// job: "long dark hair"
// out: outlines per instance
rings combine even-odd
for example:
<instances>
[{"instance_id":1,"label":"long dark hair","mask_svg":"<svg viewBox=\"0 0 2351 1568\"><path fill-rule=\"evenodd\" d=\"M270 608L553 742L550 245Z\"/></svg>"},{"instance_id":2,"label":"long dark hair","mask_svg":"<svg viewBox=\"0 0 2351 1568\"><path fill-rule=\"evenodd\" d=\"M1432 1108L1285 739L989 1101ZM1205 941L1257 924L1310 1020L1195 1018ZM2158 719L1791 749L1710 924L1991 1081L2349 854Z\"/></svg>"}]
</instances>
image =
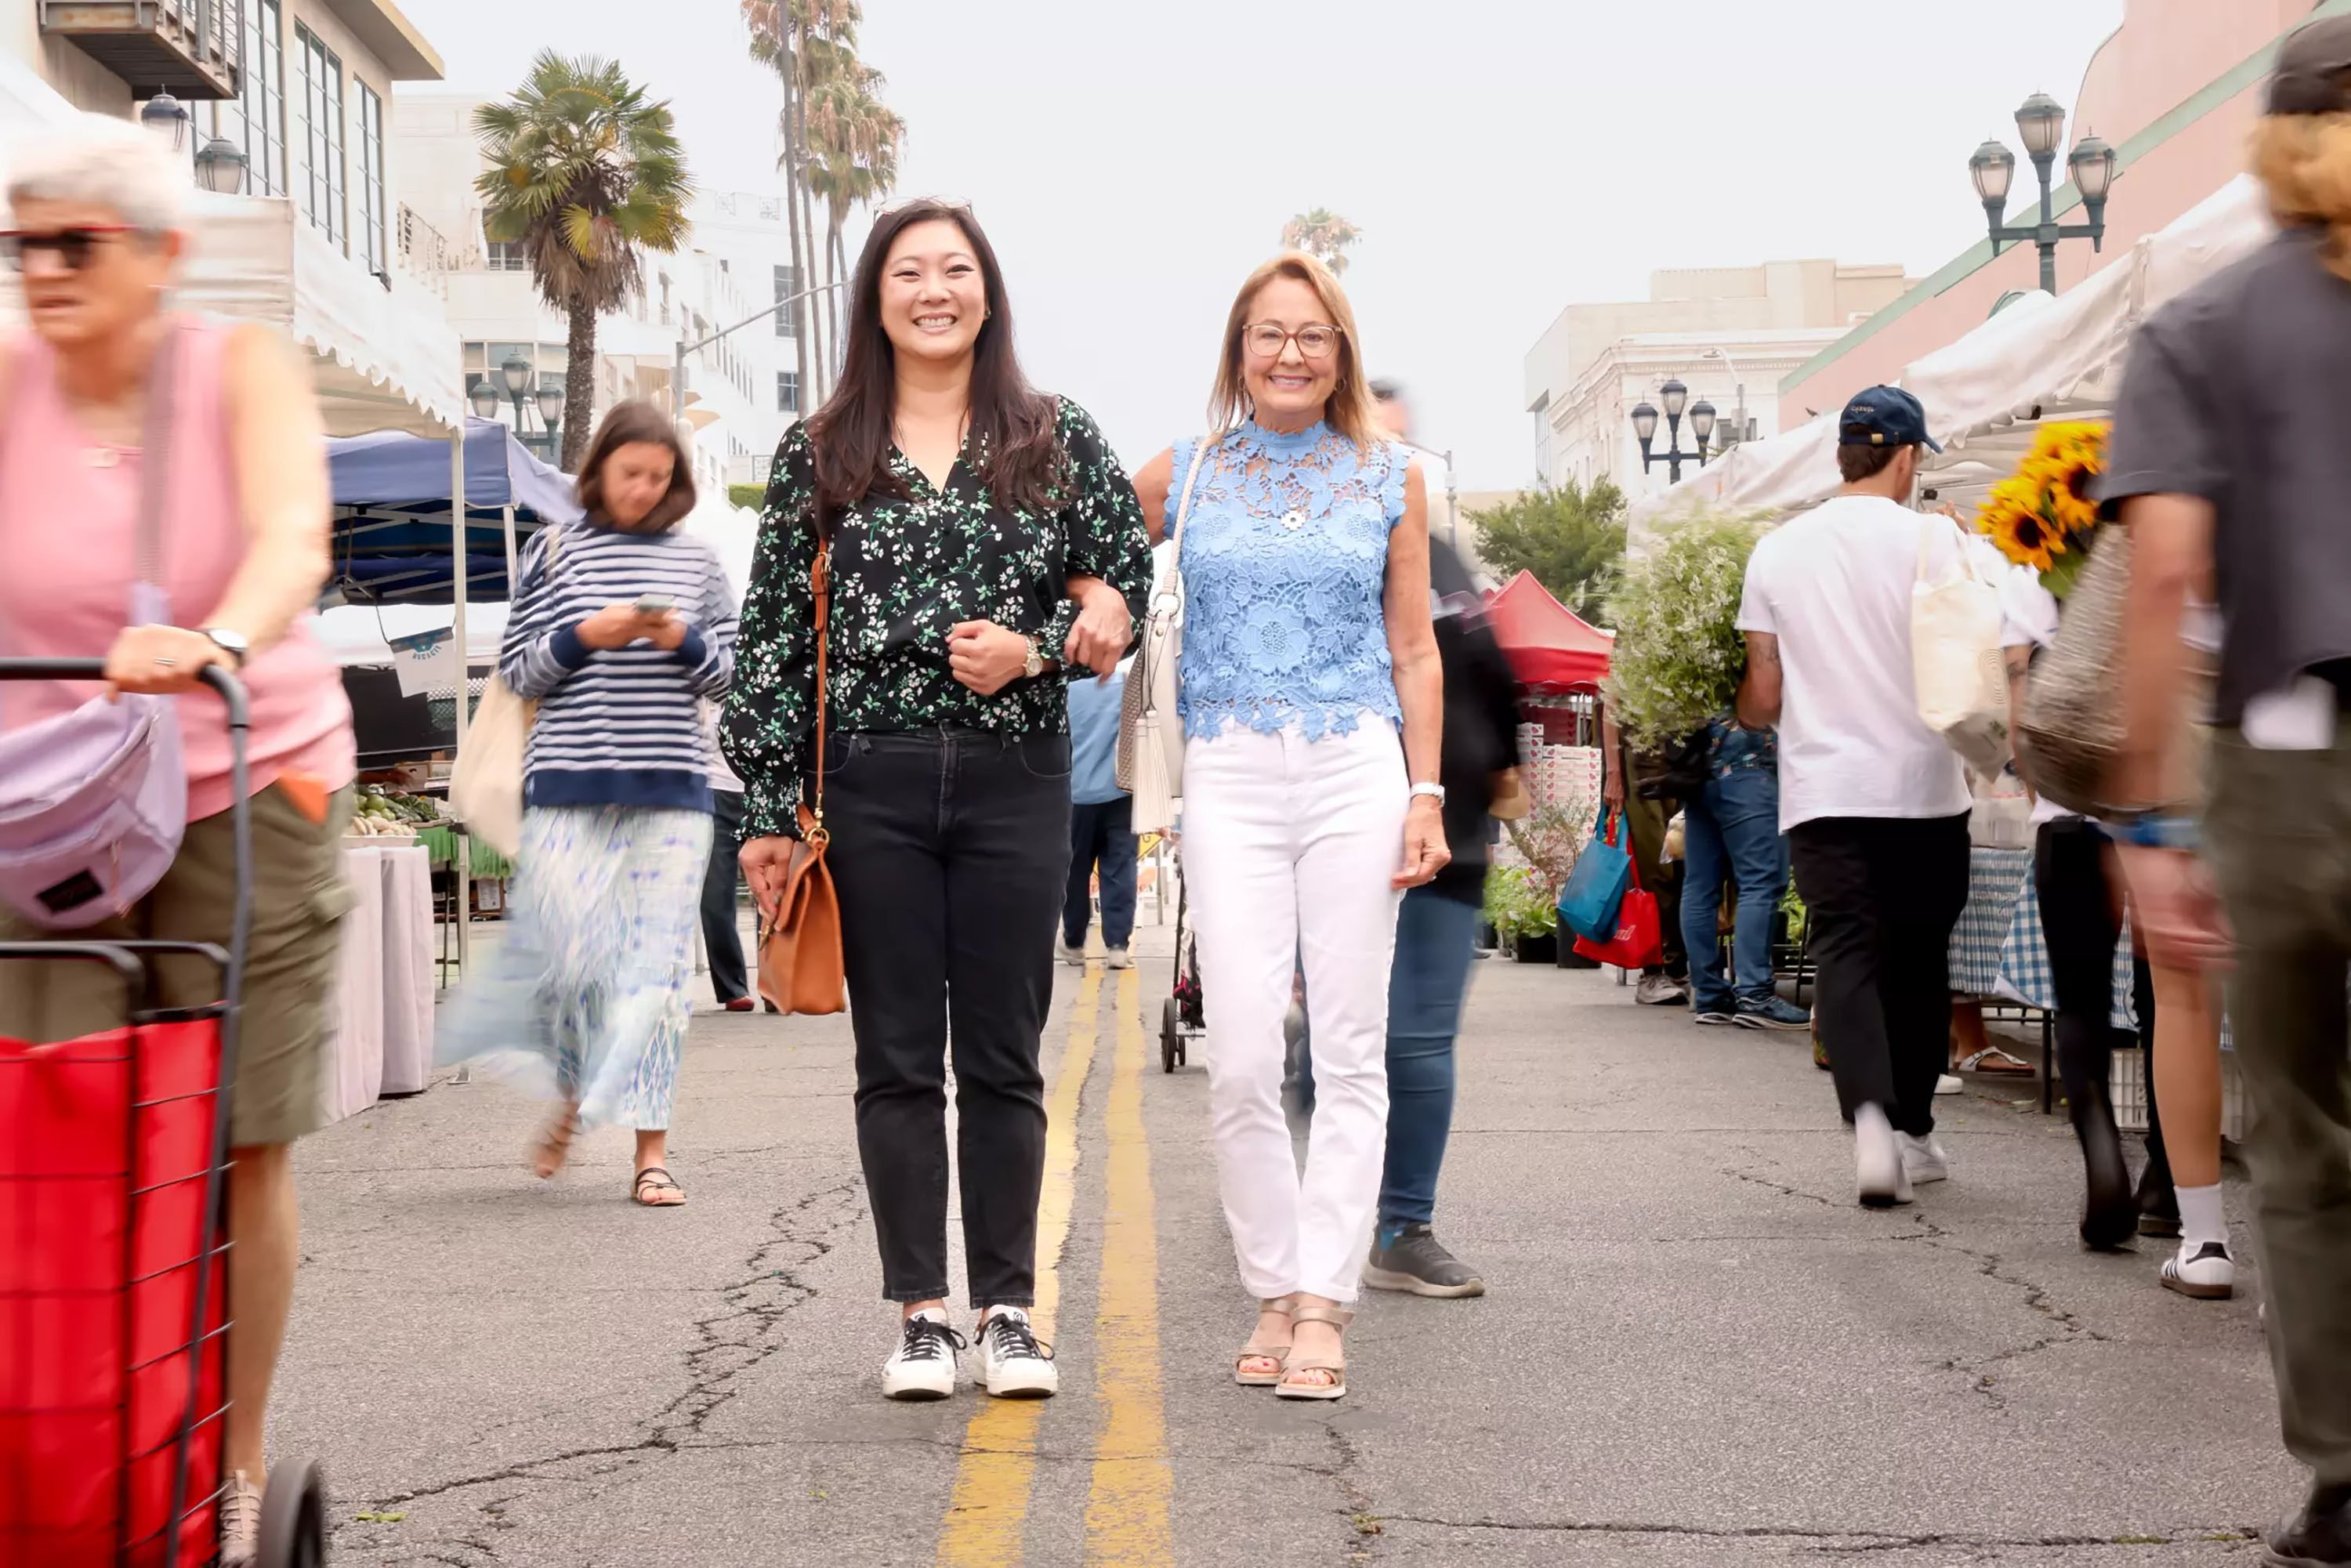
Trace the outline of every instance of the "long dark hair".
<instances>
[{"instance_id":1,"label":"long dark hair","mask_svg":"<svg viewBox=\"0 0 2351 1568\"><path fill-rule=\"evenodd\" d=\"M852 287L845 359L839 385L808 425L815 461L819 512L828 517L875 493L902 496L904 488L889 470L893 436L895 379L894 350L881 319L879 298L883 272L895 238L914 225L936 221L953 224L965 235L981 268L987 313L976 340L970 389L969 437L979 476L998 503L1019 512L1047 512L1058 506L1061 465L1055 402L1031 388L1016 360L1009 303L994 251L968 206L925 198L891 209L875 223L862 253Z\"/></svg>"}]
</instances>

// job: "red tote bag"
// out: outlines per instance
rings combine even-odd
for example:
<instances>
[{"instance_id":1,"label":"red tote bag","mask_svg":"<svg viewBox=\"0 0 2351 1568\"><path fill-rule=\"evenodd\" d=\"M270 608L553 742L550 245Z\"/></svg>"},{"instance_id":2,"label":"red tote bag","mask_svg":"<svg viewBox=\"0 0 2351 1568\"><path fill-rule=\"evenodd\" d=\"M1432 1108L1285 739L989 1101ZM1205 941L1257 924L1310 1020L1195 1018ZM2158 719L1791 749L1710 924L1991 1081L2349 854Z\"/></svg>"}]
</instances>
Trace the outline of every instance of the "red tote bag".
<instances>
[{"instance_id":1,"label":"red tote bag","mask_svg":"<svg viewBox=\"0 0 2351 1568\"><path fill-rule=\"evenodd\" d=\"M1621 900L1614 936L1604 944L1578 936L1573 943L1573 951L1581 956L1635 971L1663 962L1662 931L1658 903L1642 885L1637 854L1630 855L1631 882Z\"/></svg>"}]
</instances>

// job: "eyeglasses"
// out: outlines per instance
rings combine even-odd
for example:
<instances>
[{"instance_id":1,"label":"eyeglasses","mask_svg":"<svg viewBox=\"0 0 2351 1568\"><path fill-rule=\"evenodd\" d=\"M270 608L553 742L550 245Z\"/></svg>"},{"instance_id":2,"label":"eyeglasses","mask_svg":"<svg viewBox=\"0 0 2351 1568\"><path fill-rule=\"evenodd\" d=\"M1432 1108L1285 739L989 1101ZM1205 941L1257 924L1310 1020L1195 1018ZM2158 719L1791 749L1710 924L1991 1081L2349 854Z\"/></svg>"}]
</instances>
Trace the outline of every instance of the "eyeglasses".
<instances>
[{"instance_id":1,"label":"eyeglasses","mask_svg":"<svg viewBox=\"0 0 2351 1568\"><path fill-rule=\"evenodd\" d=\"M68 272L78 273L89 267L95 248L103 242L112 237L141 232L131 225L90 225L41 232L19 230L0 231L0 259L12 268L22 270L27 256L47 252L54 255L59 266Z\"/></svg>"},{"instance_id":2,"label":"eyeglasses","mask_svg":"<svg viewBox=\"0 0 2351 1568\"><path fill-rule=\"evenodd\" d=\"M1301 355L1310 361L1329 358L1337 348L1343 334L1341 328L1315 323L1292 331L1270 321L1245 326L1242 338L1249 352L1260 358L1279 358L1290 342L1295 341Z\"/></svg>"}]
</instances>

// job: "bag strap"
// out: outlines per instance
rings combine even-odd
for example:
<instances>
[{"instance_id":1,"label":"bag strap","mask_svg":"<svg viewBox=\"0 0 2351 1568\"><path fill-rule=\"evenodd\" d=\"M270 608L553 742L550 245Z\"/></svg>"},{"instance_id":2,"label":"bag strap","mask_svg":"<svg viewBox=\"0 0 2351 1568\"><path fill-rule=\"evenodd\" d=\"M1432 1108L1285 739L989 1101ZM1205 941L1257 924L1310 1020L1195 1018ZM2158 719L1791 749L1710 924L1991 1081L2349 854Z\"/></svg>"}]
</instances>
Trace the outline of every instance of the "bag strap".
<instances>
[{"instance_id":1,"label":"bag strap","mask_svg":"<svg viewBox=\"0 0 2351 1568\"><path fill-rule=\"evenodd\" d=\"M1951 526L1951 535L1955 539L1960 571L1967 580L1980 584L1985 580L1976 566L1972 552L1969 546L1969 536L1963 528L1955 522ZM1939 533L1931 526L1922 528L1917 575L1919 580L1927 580L1931 556Z\"/></svg>"},{"instance_id":2,"label":"bag strap","mask_svg":"<svg viewBox=\"0 0 2351 1568\"><path fill-rule=\"evenodd\" d=\"M161 521L168 497L167 481L177 364L182 329L176 319L168 317L152 366L142 435L141 497L135 525L137 580L164 598Z\"/></svg>"},{"instance_id":3,"label":"bag strap","mask_svg":"<svg viewBox=\"0 0 2351 1568\"><path fill-rule=\"evenodd\" d=\"M1195 489L1205 458L1211 447L1220 444L1229 431L1219 431L1215 436L1204 438L1196 444L1180 498L1171 538L1175 548L1171 567L1179 598L1182 592L1181 557L1181 541Z\"/></svg>"},{"instance_id":4,"label":"bag strap","mask_svg":"<svg viewBox=\"0 0 2351 1568\"><path fill-rule=\"evenodd\" d=\"M817 513L817 549L810 566L816 667L814 696L815 713L815 734L813 829L809 836L811 843L820 847L829 841L829 832L823 826L823 784L828 737L829 616L831 591L831 538L821 525L820 507Z\"/></svg>"}]
</instances>

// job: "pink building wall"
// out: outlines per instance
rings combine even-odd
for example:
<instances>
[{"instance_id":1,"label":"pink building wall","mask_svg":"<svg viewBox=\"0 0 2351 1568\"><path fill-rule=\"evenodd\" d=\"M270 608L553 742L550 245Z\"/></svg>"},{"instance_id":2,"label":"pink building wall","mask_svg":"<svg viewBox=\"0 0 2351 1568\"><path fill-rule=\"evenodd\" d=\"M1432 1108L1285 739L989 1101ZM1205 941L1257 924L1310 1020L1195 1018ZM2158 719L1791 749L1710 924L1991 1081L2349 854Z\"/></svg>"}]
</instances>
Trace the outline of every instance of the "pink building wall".
<instances>
[{"instance_id":1,"label":"pink building wall","mask_svg":"<svg viewBox=\"0 0 2351 1568\"><path fill-rule=\"evenodd\" d=\"M2056 269L2061 291L2127 254L2137 237L2163 228L2245 168L2247 140L2262 103L2264 78L2214 98L2200 116L2163 134L2166 116L2192 113L2200 96L2313 12L2309 0L2127 0L2123 24L2093 57L2069 117L2056 174L2064 180L2064 152L2084 135L2095 133L2126 152L2105 210L2107 228L2102 254L2078 239L2060 245ZM1807 411L1834 409L1862 387L1895 380L1908 362L1949 344L1987 319L2004 293L2039 287L2039 253L2026 243L1955 279L1940 274L1914 288L1907 312L1900 301L1782 385L1780 420L1784 430L1810 417ZM2019 160L2008 215L2011 225L2037 220L2037 181L2011 127L2004 138ZM1967 200L1961 149L1952 152L1953 201ZM2077 225L2086 218L2078 207L2058 220ZM2346 9L2345 0L2329 0L2319 9ZM2133 149L2133 138L2158 139L2152 145Z\"/></svg>"}]
</instances>

